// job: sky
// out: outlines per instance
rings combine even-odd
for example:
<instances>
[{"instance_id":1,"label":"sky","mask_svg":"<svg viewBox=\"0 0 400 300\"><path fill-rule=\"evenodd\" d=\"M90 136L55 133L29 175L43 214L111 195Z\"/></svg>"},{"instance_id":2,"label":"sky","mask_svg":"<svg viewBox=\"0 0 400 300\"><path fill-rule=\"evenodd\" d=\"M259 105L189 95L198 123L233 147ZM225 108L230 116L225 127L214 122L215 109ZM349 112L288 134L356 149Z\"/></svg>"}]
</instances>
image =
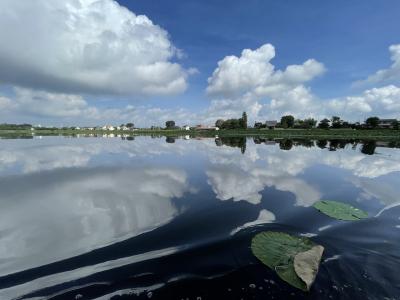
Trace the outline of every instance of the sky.
<instances>
[{"instance_id":1,"label":"sky","mask_svg":"<svg viewBox=\"0 0 400 300\"><path fill-rule=\"evenodd\" d=\"M237 118L246 110L250 122L279 119L283 115L291 114L298 118L313 117L319 119L336 115L351 121L361 121L370 116L400 119L400 2L396 0L319 1L273 0L224 1L220 0L169 0L36 0L26 1L0 0L0 123L25 123L60 126L74 125L87 126L133 122L140 127L165 124L166 120L175 120L178 125L214 124L217 119Z\"/></svg>"}]
</instances>

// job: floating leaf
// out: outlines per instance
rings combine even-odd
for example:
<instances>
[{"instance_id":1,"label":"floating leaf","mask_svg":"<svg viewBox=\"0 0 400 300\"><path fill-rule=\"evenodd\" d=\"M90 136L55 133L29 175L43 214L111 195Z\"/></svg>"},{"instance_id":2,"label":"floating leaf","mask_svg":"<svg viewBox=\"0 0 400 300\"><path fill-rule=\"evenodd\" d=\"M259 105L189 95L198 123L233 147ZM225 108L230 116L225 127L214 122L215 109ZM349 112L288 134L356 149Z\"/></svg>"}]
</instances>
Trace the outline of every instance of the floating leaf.
<instances>
[{"instance_id":1,"label":"floating leaf","mask_svg":"<svg viewBox=\"0 0 400 300\"><path fill-rule=\"evenodd\" d=\"M277 232L263 232L256 235L252 240L251 248L253 253L259 260L277 273L279 277L291 285L306 292L312 284L304 282L296 273L294 263L295 256L300 253L308 251L312 249L316 246L312 241L304 237L296 237L285 233ZM315 279L316 272L314 276Z\"/></svg>"},{"instance_id":2,"label":"floating leaf","mask_svg":"<svg viewBox=\"0 0 400 300\"><path fill-rule=\"evenodd\" d=\"M331 217L339 220L352 221L363 219L368 217L367 213L357 208L355 208L347 204L335 201L324 200L316 202L313 206L321 212Z\"/></svg>"},{"instance_id":3,"label":"floating leaf","mask_svg":"<svg viewBox=\"0 0 400 300\"><path fill-rule=\"evenodd\" d=\"M315 279L319 269L319 266L324 249L324 246L317 245L307 251L298 253L294 258L294 268L296 273L302 280L306 284L308 291L315 280Z\"/></svg>"}]
</instances>

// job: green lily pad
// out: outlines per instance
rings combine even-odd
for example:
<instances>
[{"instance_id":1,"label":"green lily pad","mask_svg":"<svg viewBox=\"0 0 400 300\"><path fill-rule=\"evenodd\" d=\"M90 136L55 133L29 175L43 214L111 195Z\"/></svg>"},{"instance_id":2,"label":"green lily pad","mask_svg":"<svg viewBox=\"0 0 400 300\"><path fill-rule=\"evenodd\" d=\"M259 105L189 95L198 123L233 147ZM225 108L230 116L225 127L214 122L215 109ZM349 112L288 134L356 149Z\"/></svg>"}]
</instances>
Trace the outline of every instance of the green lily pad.
<instances>
[{"instance_id":1,"label":"green lily pad","mask_svg":"<svg viewBox=\"0 0 400 300\"><path fill-rule=\"evenodd\" d=\"M347 204L335 201L322 200L317 202L312 206L321 212L333 218L340 220L351 221L355 221L367 218L369 214L357 208L355 208Z\"/></svg>"},{"instance_id":2,"label":"green lily pad","mask_svg":"<svg viewBox=\"0 0 400 300\"><path fill-rule=\"evenodd\" d=\"M296 272L294 265L294 261L297 254L311 250L317 245L307 238L292 236L288 234L279 232L263 232L258 234L252 239L251 248L253 253L259 260L277 273L280 278L295 287L304 291L308 291L311 285L311 282L306 282L300 278ZM320 251L320 257L317 258L318 264L322 255ZM314 275L314 280L318 269L317 268Z\"/></svg>"}]
</instances>

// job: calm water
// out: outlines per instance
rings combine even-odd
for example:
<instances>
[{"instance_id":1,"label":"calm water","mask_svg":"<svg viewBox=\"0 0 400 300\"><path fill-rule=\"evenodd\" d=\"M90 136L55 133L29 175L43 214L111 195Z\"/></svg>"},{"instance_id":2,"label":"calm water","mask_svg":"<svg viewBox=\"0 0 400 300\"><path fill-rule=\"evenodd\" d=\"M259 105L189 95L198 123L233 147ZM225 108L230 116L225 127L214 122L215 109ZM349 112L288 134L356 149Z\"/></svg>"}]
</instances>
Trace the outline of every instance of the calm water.
<instances>
[{"instance_id":1,"label":"calm water","mask_svg":"<svg viewBox=\"0 0 400 300\"><path fill-rule=\"evenodd\" d=\"M400 299L400 149L389 143L324 141L269 141L251 138L209 139L186 139L139 137L133 139L44 137L31 139L0 139L0 299L304 299ZM276 230L309 237L326 248L317 279L310 293L304 293L288 286L253 256L249 247L251 239L256 233L265 230ZM335 221L319 213L310 206L320 199L344 201L367 211L372 218L357 222Z\"/></svg>"}]
</instances>

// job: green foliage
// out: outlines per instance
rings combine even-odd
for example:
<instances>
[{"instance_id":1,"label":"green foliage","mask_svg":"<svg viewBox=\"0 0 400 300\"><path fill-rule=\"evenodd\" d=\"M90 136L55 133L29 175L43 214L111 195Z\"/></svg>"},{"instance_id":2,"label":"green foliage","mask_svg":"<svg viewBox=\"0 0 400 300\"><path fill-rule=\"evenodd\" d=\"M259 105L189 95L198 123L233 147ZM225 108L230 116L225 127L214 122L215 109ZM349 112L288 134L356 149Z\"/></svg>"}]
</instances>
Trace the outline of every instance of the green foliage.
<instances>
[{"instance_id":1,"label":"green foliage","mask_svg":"<svg viewBox=\"0 0 400 300\"><path fill-rule=\"evenodd\" d=\"M224 120L222 119L218 119L215 124L216 127L221 128L224 123Z\"/></svg>"},{"instance_id":2,"label":"green foliage","mask_svg":"<svg viewBox=\"0 0 400 300\"><path fill-rule=\"evenodd\" d=\"M341 120L341 118L337 116L333 116L331 120L331 127L334 128L342 128L343 120Z\"/></svg>"},{"instance_id":3,"label":"green foliage","mask_svg":"<svg viewBox=\"0 0 400 300\"><path fill-rule=\"evenodd\" d=\"M247 113L245 112L243 112L242 117L240 120L240 122L241 128L246 129L247 129L248 125L247 124Z\"/></svg>"},{"instance_id":4,"label":"green foliage","mask_svg":"<svg viewBox=\"0 0 400 300\"><path fill-rule=\"evenodd\" d=\"M220 119L216 121L216 127L218 127L222 129L247 129L247 115L245 111L242 116L242 118L238 119L229 119L225 121ZM219 126L217 126L217 122Z\"/></svg>"},{"instance_id":5,"label":"green foliage","mask_svg":"<svg viewBox=\"0 0 400 300\"><path fill-rule=\"evenodd\" d=\"M330 125L330 120L329 120L325 118L326 119L321 120L318 126L318 128L324 129L328 129Z\"/></svg>"},{"instance_id":6,"label":"green foliage","mask_svg":"<svg viewBox=\"0 0 400 300\"><path fill-rule=\"evenodd\" d=\"M286 128L293 128L295 119L294 118L292 115L286 115L288 116L283 116L281 119L281 127Z\"/></svg>"},{"instance_id":7,"label":"green foliage","mask_svg":"<svg viewBox=\"0 0 400 300\"><path fill-rule=\"evenodd\" d=\"M300 119L295 120L293 128L303 129L309 129L314 128L317 122L316 120L312 118L302 120Z\"/></svg>"},{"instance_id":8,"label":"green foliage","mask_svg":"<svg viewBox=\"0 0 400 300\"><path fill-rule=\"evenodd\" d=\"M175 127L175 121L169 120L171 121L166 121L165 125L166 123L166 128L169 129L174 129Z\"/></svg>"},{"instance_id":9,"label":"green foliage","mask_svg":"<svg viewBox=\"0 0 400 300\"><path fill-rule=\"evenodd\" d=\"M288 234L279 232L263 232L258 234L252 239L251 248L254 255L264 264L277 273L279 277L291 285L304 291L308 290L306 283L302 281L296 273L294 266L294 260L297 254L310 250L316 245L310 240L308 238L292 236Z\"/></svg>"},{"instance_id":10,"label":"green foliage","mask_svg":"<svg viewBox=\"0 0 400 300\"><path fill-rule=\"evenodd\" d=\"M32 125L30 124L0 124L0 130L24 130L32 128Z\"/></svg>"},{"instance_id":11,"label":"green foliage","mask_svg":"<svg viewBox=\"0 0 400 300\"><path fill-rule=\"evenodd\" d=\"M379 124L379 120L381 120L377 117L370 117L366 119L365 124L370 128L377 128Z\"/></svg>"},{"instance_id":12,"label":"green foliage","mask_svg":"<svg viewBox=\"0 0 400 300\"><path fill-rule=\"evenodd\" d=\"M335 201L322 200L317 202L312 206L321 212L331 217L339 220L352 221L360 220L368 217L367 213L357 208L355 208L347 204Z\"/></svg>"},{"instance_id":13,"label":"green foliage","mask_svg":"<svg viewBox=\"0 0 400 300\"><path fill-rule=\"evenodd\" d=\"M134 128L134 124L132 123L128 123L127 122L126 127L130 128ZM121 125L121 127L122 127L122 126Z\"/></svg>"}]
</instances>

